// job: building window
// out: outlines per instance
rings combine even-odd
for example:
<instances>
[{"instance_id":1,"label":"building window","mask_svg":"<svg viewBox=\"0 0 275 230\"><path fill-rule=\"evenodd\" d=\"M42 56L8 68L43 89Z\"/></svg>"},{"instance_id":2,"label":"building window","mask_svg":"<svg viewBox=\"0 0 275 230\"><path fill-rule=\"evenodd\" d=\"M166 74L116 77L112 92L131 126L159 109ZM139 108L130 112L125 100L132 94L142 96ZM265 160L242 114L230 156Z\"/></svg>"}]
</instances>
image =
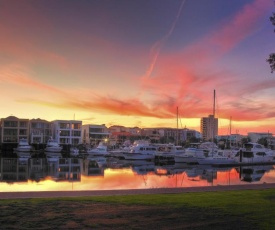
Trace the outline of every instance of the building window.
<instances>
[{"instance_id":1,"label":"building window","mask_svg":"<svg viewBox=\"0 0 275 230\"><path fill-rule=\"evenodd\" d=\"M4 121L4 127L17 127L18 123L17 121Z\"/></svg>"},{"instance_id":2,"label":"building window","mask_svg":"<svg viewBox=\"0 0 275 230\"><path fill-rule=\"evenodd\" d=\"M70 136L70 131L65 130L61 130L60 132L60 136Z\"/></svg>"},{"instance_id":3,"label":"building window","mask_svg":"<svg viewBox=\"0 0 275 230\"><path fill-rule=\"evenodd\" d=\"M72 127L70 128L75 129L81 129L81 124L77 123L72 124Z\"/></svg>"},{"instance_id":4,"label":"building window","mask_svg":"<svg viewBox=\"0 0 275 230\"><path fill-rule=\"evenodd\" d=\"M20 129L19 131L19 135L27 135L27 130L25 129Z\"/></svg>"},{"instance_id":5,"label":"building window","mask_svg":"<svg viewBox=\"0 0 275 230\"><path fill-rule=\"evenodd\" d=\"M25 121L20 121L19 123L19 127L27 127L27 122Z\"/></svg>"},{"instance_id":6,"label":"building window","mask_svg":"<svg viewBox=\"0 0 275 230\"><path fill-rule=\"evenodd\" d=\"M60 123L60 129L70 129L70 124L68 123Z\"/></svg>"}]
</instances>

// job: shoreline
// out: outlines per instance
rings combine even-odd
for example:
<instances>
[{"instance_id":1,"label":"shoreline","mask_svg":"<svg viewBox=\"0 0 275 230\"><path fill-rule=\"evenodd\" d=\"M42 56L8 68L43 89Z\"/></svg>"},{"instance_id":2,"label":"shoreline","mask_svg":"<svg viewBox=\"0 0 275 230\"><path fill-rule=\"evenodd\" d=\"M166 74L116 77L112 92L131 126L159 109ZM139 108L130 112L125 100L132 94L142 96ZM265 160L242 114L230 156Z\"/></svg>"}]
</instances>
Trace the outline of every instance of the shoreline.
<instances>
[{"instance_id":1,"label":"shoreline","mask_svg":"<svg viewBox=\"0 0 275 230\"><path fill-rule=\"evenodd\" d=\"M161 194L175 194L195 192L220 192L224 191L245 190L254 190L271 189L275 188L275 183L271 183L269 184L265 183L263 184L259 184L237 185L230 185L208 186L198 187L176 188L164 188L142 189L136 189L114 190L100 190L78 191L40 191L38 192L34 191L28 192L0 192L0 199L20 199L41 198L54 198L77 197L82 197L105 196L111 196L134 195L138 195Z\"/></svg>"}]
</instances>

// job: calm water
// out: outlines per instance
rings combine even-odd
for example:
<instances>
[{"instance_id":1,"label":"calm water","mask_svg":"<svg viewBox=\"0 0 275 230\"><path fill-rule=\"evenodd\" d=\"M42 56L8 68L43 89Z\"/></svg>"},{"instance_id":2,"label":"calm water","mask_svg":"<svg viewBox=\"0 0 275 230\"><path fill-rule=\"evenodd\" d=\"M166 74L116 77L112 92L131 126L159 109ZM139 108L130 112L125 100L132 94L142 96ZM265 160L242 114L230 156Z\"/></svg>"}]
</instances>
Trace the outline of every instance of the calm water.
<instances>
[{"instance_id":1,"label":"calm water","mask_svg":"<svg viewBox=\"0 0 275 230\"><path fill-rule=\"evenodd\" d=\"M209 186L245 184L266 183L275 183L275 173L273 165L241 167L218 168L207 166L180 164L162 165L155 165L154 162L140 161L132 161L120 160L116 158L93 158L89 159L67 158L59 158L33 158L29 159L7 158L0 158L0 192L23 191L42 191L97 190L124 189L165 188L186 187Z\"/></svg>"}]
</instances>

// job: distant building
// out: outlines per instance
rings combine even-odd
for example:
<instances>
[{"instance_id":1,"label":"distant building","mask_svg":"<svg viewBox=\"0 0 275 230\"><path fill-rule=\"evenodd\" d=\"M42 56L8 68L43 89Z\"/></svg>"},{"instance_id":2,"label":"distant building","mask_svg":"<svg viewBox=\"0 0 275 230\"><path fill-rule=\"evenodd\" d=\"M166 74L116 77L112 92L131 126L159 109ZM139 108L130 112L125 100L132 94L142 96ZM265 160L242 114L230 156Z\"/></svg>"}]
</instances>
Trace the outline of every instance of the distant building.
<instances>
[{"instance_id":1,"label":"distant building","mask_svg":"<svg viewBox=\"0 0 275 230\"><path fill-rule=\"evenodd\" d=\"M218 134L218 118L215 118L214 115L208 115L210 116L201 118L201 122L200 127L203 141L204 140L211 140L215 138Z\"/></svg>"},{"instance_id":2,"label":"distant building","mask_svg":"<svg viewBox=\"0 0 275 230\"><path fill-rule=\"evenodd\" d=\"M53 139L55 139L59 144L70 145L77 145L82 143L81 135L82 129L82 121L72 120L54 120L56 121L52 121L53 129L52 128Z\"/></svg>"},{"instance_id":3,"label":"distant building","mask_svg":"<svg viewBox=\"0 0 275 230\"><path fill-rule=\"evenodd\" d=\"M18 143L20 139L27 139L29 142L29 119L21 119L14 116L9 116L9 117L1 119L0 128L1 129L0 136L0 140L1 144L10 143L14 143L12 144Z\"/></svg>"},{"instance_id":4,"label":"distant building","mask_svg":"<svg viewBox=\"0 0 275 230\"><path fill-rule=\"evenodd\" d=\"M100 142L104 141L107 139L109 139L110 134L107 127L106 128L105 124L99 125L92 124L82 125L82 139L84 144L95 145L96 145Z\"/></svg>"},{"instance_id":5,"label":"distant building","mask_svg":"<svg viewBox=\"0 0 275 230\"><path fill-rule=\"evenodd\" d=\"M248 135L249 139L250 137L251 142L256 142L260 139L263 138L268 138L268 139L273 137L273 134L268 132L249 132Z\"/></svg>"},{"instance_id":6,"label":"distant building","mask_svg":"<svg viewBox=\"0 0 275 230\"><path fill-rule=\"evenodd\" d=\"M31 144L35 144L46 143L49 138L52 137L52 123L48 121L40 119L31 119L30 122L30 142Z\"/></svg>"}]
</instances>

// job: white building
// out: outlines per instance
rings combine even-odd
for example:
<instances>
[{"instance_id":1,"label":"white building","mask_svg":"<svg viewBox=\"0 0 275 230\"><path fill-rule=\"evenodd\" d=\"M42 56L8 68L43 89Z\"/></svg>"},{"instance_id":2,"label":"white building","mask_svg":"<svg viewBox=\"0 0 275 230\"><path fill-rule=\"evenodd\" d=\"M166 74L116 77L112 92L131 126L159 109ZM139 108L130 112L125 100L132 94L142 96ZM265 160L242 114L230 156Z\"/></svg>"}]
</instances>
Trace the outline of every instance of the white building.
<instances>
[{"instance_id":1,"label":"white building","mask_svg":"<svg viewBox=\"0 0 275 230\"><path fill-rule=\"evenodd\" d=\"M249 132L248 135L249 139L250 137L251 142L257 142L259 139L264 138L272 138L273 136L273 134L268 132L264 133L266 132L260 132L262 133L258 132Z\"/></svg>"},{"instance_id":2,"label":"white building","mask_svg":"<svg viewBox=\"0 0 275 230\"><path fill-rule=\"evenodd\" d=\"M82 132L82 121L72 120L54 120L56 121L52 121L53 126L53 130L52 135L53 133L53 139L55 139L59 144L74 145L74 146L82 143L82 138L81 140Z\"/></svg>"},{"instance_id":3,"label":"white building","mask_svg":"<svg viewBox=\"0 0 275 230\"><path fill-rule=\"evenodd\" d=\"M82 126L82 139L84 144L96 145L100 142L104 141L110 137L110 133L108 132L108 128L104 125L106 124L98 125L87 124Z\"/></svg>"}]
</instances>

